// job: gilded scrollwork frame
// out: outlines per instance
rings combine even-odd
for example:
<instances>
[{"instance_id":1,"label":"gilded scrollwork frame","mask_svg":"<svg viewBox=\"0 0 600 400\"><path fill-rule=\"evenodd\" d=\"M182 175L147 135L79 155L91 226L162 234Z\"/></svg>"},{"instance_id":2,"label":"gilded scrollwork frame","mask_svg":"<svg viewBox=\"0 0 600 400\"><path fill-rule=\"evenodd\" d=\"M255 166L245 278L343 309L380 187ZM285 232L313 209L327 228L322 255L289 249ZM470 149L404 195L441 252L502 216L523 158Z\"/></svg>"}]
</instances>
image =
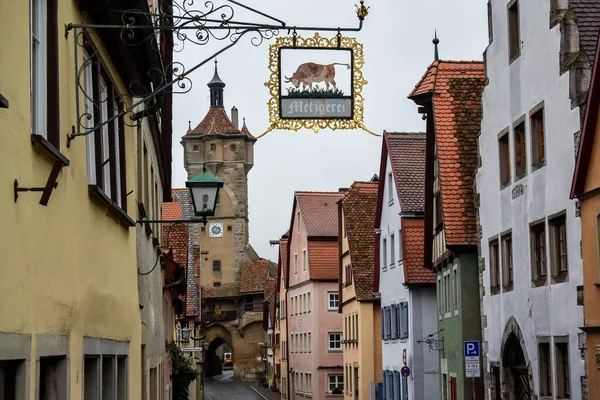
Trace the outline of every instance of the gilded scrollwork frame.
<instances>
[{"instance_id":1,"label":"gilded scrollwork frame","mask_svg":"<svg viewBox=\"0 0 600 400\"><path fill-rule=\"evenodd\" d=\"M289 130L312 129L316 134L319 130L328 128L334 130L362 129L374 136L380 136L369 130L364 123L364 107L363 86L368 83L364 78L362 70L364 63L363 45L354 38L344 37L340 34L328 39L321 36L318 32L312 37L306 38L296 35L277 38L275 43L270 46L269 62L270 80L264 84L269 90L271 97L268 102L270 126L259 138L274 130ZM283 48L349 50L352 55L352 63L353 113L353 118L338 119L334 118L324 119L282 119L280 109L281 105L280 92L280 50Z\"/></svg>"}]
</instances>

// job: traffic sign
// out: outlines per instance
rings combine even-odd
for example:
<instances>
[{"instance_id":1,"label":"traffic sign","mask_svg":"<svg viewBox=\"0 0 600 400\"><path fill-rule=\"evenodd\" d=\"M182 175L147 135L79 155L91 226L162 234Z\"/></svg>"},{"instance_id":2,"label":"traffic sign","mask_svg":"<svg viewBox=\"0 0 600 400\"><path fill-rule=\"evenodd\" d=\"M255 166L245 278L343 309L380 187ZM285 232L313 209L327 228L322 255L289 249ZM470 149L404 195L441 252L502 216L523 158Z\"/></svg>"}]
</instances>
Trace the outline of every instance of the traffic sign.
<instances>
[{"instance_id":1,"label":"traffic sign","mask_svg":"<svg viewBox=\"0 0 600 400\"><path fill-rule=\"evenodd\" d=\"M465 368L465 377L470 378L481 378L480 352L480 345L479 341L465 341L464 344Z\"/></svg>"},{"instance_id":2,"label":"traffic sign","mask_svg":"<svg viewBox=\"0 0 600 400\"><path fill-rule=\"evenodd\" d=\"M410 368L407 366L403 366L405 367L402 367L400 372L402 376L406 378L410 376L411 372Z\"/></svg>"},{"instance_id":3,"label":"traffic sign","mask_svg":"<svg viewBox=\"0 0 600 400\"><path fill-rule=\"evenodd\" d=\"M464 356L467 357L479 357L480 355L480 350L479 341L465 341L464 344Z\"/></svg>"}]
</instances>

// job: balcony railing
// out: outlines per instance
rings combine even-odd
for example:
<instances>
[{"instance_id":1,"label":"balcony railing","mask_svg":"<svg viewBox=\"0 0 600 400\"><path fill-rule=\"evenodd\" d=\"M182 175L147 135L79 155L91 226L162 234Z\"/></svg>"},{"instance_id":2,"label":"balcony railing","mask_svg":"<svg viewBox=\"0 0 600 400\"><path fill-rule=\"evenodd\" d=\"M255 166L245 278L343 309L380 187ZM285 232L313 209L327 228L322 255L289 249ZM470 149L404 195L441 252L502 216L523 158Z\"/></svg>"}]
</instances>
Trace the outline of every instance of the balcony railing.
<instances>
[{"instance_id":1,"label":"balcony railing","mask_svg":"<svg viewBox=\"0 0 600 400\"><path fill-rule=\"evenodd\" d=\"M238 311L234 310L229 311L222 311L218 314L213 311L205 312L203 314L203 320L209 322L217 322L232 321L237 319L238 315Z\"/></svg>"}]
</instances>

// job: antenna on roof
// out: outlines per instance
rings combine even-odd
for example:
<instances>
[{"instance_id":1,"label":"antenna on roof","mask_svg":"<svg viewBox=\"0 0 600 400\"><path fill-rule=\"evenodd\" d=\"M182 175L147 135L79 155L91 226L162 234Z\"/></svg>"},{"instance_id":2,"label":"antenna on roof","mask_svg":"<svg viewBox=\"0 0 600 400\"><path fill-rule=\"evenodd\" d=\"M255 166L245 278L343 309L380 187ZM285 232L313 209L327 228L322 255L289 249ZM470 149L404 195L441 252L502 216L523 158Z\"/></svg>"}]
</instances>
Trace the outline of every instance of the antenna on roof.
<instances>
[{"instance_id":1,"label":"antenna on roof","mask_svg":"<svg viewBox=\"0 0 600 400\"><path fill-rule=\"evenodd\" d=\"M188 130L191 130L191 120L188 120Z\"/></svg>"},{"instance_id":2,"label":"antenna on roof","mask_svg":"<svg viewBox=\"0 0 600 400\"><path fill-rule=\"evenodd\" d=\"M434 51L434 61L439 61L439 58L438 45L440 41L439 40L437 37L437 30L436 28L434 38L432 41L432 42L434 45L435 50Z\"/></svg>"}]
</instances>

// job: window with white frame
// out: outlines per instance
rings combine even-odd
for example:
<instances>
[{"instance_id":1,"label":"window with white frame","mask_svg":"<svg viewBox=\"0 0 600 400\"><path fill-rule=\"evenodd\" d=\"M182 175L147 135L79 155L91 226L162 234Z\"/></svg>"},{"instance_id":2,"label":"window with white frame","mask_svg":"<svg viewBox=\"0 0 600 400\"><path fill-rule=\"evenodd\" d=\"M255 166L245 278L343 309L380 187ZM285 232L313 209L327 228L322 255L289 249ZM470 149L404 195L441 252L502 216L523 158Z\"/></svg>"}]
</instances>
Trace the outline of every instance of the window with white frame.
<instances>
[{"instance_id":1,"label":"window with white frame","mask_svg":"<svg viewBox=\"0 0 600 400\"><path fill-rule=\"evenodd\" d=\"M296 253L294 256L294 273L297 274L298 272L298 256Z\"/></svg>"},{"instance_id":2,"label":"window with white frame","mask_svg":"<svg viewBox=\"0 0 600 400\"><path fill-rule=\"evenodd\" d=\"M383 238L382 243L382 268L383 270L387 270L387 239L385 238Z\"/></svg>"},{"instance_id":3,"label":"window with white frame","mask_svg":"<svg viewBox=\"0 0 600 400\"><path fill-rule=\"evenodd\" d=\"M306 271L307 263L307 251L305 250L303 250L303 271Z\"/></svg>"},{"instance_id":4,"label":"window with white frame","mask_svg":"<svg viewBox=\"0 0 600 400\"><path fill-rule=\"evenodd\" d=\"M127 195L125 160L125 128L123 116L117 116L124 106L121 95L106 69L98 59L98 53L89 43L84 53L84 60L83 85L86 90L87 95L84 102L84 107L86 111L86 125L88 129L114 118L111 122L105 124L87 136L86 144L87 152L88 185L92 185L116 206L126 211ZM153 184L152 180L149 184Z\"/></svg>"},{"instance_id":5,"label":"window with white frame","mask_svg":"<svg viewBox=\"0 0 600 400\"><path fill-rule=\"evenodd\" d=\"M339 306L339 293L337 292L328 292L328 300L327 309L330 311L337 311Z\"/></svg>"},{"instance_id":6,"label":"window with white frame","mask_svg":"<svg viewBox=\"0 0 600 400\"><path fill-rule=\"evenodd\" d=\"M30 7L30 42L31 64L30 68L31 100L31 125L32 133L47 137L47 128L46 124L47 116L47 71L48 67L47 62L47 0L31 0Z\"/></svg>"},{"instance_id":7,"label":"window with white frame","mask_svg":"<svg viewBox=\"0 0 600 400\"><path fill-rule=\"evenodd\" d=\"M344 376L340 374L341 375L328 375L328 389L327 393L330 394L343 394L344 388Z\"/></svg>"},{"instance_id":8,"label":"window with white frame","mask_svg":"<svg viewBox=\"0 0 600 400\"><path fill-rule=\"evenodd\" d=\"M393 339L397 339L398 337L399 331L398 326L399 328L399 320L398 318L399 314L397 311L398 304L392 304L391 307L391 321L390 328L391 326L390 338Z\"/></svg>"},{"instance_id":9,"label":"window with white frame","mask_svg":"<svg viewBox=\"0 0 600 400\"><path fill-rule=\"evenodd\" d=\"M393 202L394 196L393 198L394 192L393 176L392 172L389 172L388 175L388 203L391 205Z\"/></svg>"},{"instance_id":10,"label":"window with white frame","mask_svg":"<svg viewBox=\"0 0 600 400\"><path fill-rule=\"evenodd\" d=\"M392 233L390 236L390 267L393 267L395 264L395 246L396 248L395 239L395 235Z\"/></svg>"},{"instance_id":11,"label":"window with white frame","mask_svg":"<svg viewBox=\"0 0 600 400\"><path fill-rule=\"evenodd\" d=\"M332 333L328 333L328 351L341 351L342 349L341 345L342 337L342 333L340 332L330 332Z\"/></svg>"},{"instance_id":12,"label":"window with white frame","mask_svg":"<svg viewBox=\"0 0 600 400\"><path fill-rule=\"evenodd\" d=\"M403 261L403 256L402 237L402 230L399 230L398 239L398 261L401 262Z\"/></svg>"}]
</instances>

